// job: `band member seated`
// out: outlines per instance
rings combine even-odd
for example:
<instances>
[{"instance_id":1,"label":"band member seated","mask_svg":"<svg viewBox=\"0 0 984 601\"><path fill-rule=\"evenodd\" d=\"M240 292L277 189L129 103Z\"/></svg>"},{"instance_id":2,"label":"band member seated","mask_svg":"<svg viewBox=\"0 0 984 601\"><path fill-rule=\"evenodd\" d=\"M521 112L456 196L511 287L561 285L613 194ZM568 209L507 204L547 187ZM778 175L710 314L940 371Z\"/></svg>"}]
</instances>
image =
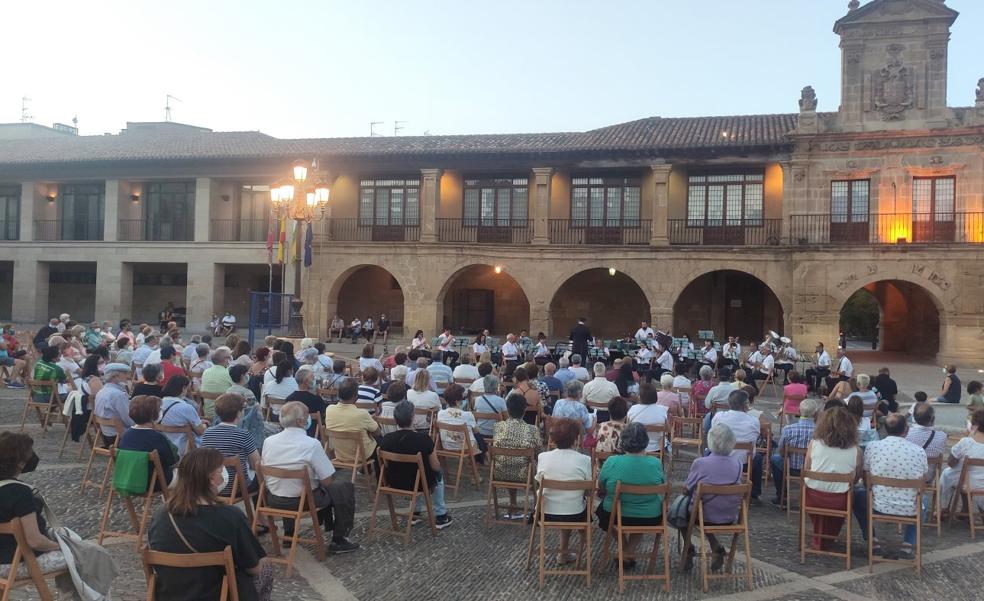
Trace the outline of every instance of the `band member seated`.
<instances>
[{"instance_id":1,"label":"band member seated","mask_svg":"<svg viewBox=\"0 0 984 601\"><path fill-rule=\"evenodd\" d=\"M814 367L807 369L806 374L807 382L810 391L815 391L819 393L821 381L830 375L831 360L829 355L825 350L822 342L817 342L815 349L816 353Z\"/></svg>"},{"instance_id":2,"label":"band member seated","mask_svg":"<svg viewBox=\"0 0 984 601\"><path fill-rule=\"evenodd\" d=\"M654 356L654 352L647 346L643 345L639 349L636 354L635 362L636 370L640 375L640 378L646 378L649 382L649 375L652 369L652 363Z\"/></svg>"},{"instance_id":3,"label":"band member seated","mask_svg":"<svg viewBox=\"0 0 984 601\"><path fill-rule=\"evenodd\" d=\"M503 375L511 377L513 372L519 364L519 349L516 344L516 336L510 332L506 338L506 342L501 346L502 362L504 369Z\"/></svg>"},{"instance_id":4,"label":"band member seated","mask_svg":"<svg viewBox=\"0 0 984 601\"><path fill-rule=\"evenodd\" d=\"M673 365L674 364L673 357L669 350L670 349L663 349L659 356L656 360L655 373L653 373L651 378L659 379L663 373L672 373Z\"/></svg>"},{"instance_id":5,"label":"band member seated","mask_svg":"<svg viewBox=\"0 0 984 601\"><path fill-rule=\"evenodd\" d=\"M596 361L602 361L607 365L610 361L610 350L604 346L604 341L600 338L595 338L594 345L589 352L589 359Z\"/></svg>"},{"instance_id":6,"label":"band member seated","mask_svg":"<svg viewBox=\"0 0 984 601\"><path fill-rule=\"evenodd\" d=\"M844 348L840 347L837 352L837 361L833 364L829 375L826 379L827 389L828 391L832 390L837 383L841 381L849 381L853 376L853 364L850 359L846 356Z\"/></svg>"},{"instance_id":7,"label":"band member seated","mask_svg":"<svg viewBox=\"0 0 984 601\"><path fill-rule=\"evenodd\" d=\"M783 372L783 385L789 382L787 374L793 370L795 366L795 362L798 358L798 351L792 346L790 341L784 343L775 357L775 367ZM786 338L784 341L790 339Z\"/></svg>"},{"instance_id":8,"label":"band member seated","mask_svg":"<svg viewBox=\"0 0 984 601\"><path fill-rule=\"evenodd\" d=\"M701 350L701 363L712 367L716 367L718 358L718 352L713 346L713 340L704 340L704 346Z\"/></svg>"},{"instance_id":9,"label":"band member seated","mask_svg":"<svg viewBox=\"0 0 984 601\"><path fill-rule=\"evenodd\" d=\"M640 327L635 334L635 341L641 344L645 342L649 337L655 338L655 331L650 327L646 321L642 321Z\"/></svg>"},{"instance_id":10,"label":"band member seated","mask_svg":"<svg viewBox=\"0 0 984 601\"><path fill-rule=\"evenodd\" d=\"M722 359L721 363L734 369L738 369L739 365L741 353L741 346L738 341L738 338L734 336L728 336L728 342L722 346Z\"/></svg>"},{"instance_id":11,"label":"band member seated","mask_svg":"<svg viewBox=\"0 0 984 601\"><path fill-rule=\"evenodd\" d=\"M765 381L773 371L775 364L775 359L768 344L762 346L759 352L761 358L753 366L753 370L751 374L752 382L761 393L761 388L757 381Z\"/></svg>"}]
</instances>

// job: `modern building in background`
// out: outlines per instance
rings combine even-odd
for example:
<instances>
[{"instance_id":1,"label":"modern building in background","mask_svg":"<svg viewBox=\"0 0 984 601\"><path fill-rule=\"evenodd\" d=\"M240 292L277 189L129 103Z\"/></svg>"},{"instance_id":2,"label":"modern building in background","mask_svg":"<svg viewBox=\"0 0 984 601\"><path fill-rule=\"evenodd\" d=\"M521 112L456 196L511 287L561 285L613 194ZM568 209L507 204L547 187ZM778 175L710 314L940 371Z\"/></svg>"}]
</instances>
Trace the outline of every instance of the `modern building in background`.
<instances>
[{"instance_id":1,"label":"modern building in background","mask_svg":"<svg viewBox=\"0 0 984 601\"><path fill-rule=\"evenodd\" d=\"M230 310L246 321L248 290L267 290L271 281L266 244L271 218L270 186L287 175L295 159L313 160L328 177L332 196L323 220L316 210L312 267L303 270L304 310L308 335L326 334L330 318L387 314L405 333L420 329L433 336L444 324L459 332L528 330L562 338L581 314L603 338L627 335L644 319L677 334L707 330L757 341L770 328L792 337L799 349L810 349L817 340L836 344L840 311L851 294L865 287L880 301L880 348L966 361L984 357L984 81L967 81L963 98L946 99L949 35L957 13L940 0L875 0L862 6L854 1L834 27L842 48L840 110L817 113L817 97L837 92L806 87L789 114L690 118L650 118L577 133L278 140L258 132L219 132L173 123L129 123L119 135L85 136L34 125L0 125L0 318L35 324L63 311L81 318L152 320L167 301L186 309L189 330L203 330L212 314ZM292 291L292 270L273 266L273 289ZM719 104L726 109L731 92L722 89Z\"/></svg>"}]
</instances>

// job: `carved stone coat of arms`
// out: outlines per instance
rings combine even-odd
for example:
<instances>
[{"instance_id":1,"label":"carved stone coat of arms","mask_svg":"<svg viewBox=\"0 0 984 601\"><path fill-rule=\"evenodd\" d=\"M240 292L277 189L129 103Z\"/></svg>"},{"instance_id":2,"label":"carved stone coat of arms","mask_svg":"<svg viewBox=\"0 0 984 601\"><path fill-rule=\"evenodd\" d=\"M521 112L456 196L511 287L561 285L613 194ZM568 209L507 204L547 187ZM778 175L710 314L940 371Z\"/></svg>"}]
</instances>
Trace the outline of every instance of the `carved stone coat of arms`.
<instances>
[{"instance_id":1,"label":"carved stone coat of arms","mask_svg":"<svg viewBox=\"0 0 984 601\"><path fill-rule=\"evenodd\" d=\"M903 64L902 56L903 46L899 44L892 44L887 48L889 57L886 66L876 71L874 79L874 106L882 115L883 121L903 120L905 111L913 106L913 74L911 69Z\"/></svg>"}]
</instances>

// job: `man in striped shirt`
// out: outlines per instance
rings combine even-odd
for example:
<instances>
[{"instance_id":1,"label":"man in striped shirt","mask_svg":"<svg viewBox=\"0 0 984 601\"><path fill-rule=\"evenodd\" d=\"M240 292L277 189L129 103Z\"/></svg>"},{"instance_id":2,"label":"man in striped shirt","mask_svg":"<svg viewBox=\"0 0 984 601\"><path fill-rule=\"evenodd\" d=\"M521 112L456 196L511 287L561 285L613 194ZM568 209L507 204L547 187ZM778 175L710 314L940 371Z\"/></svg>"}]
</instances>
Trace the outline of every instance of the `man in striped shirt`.
<instances>
[{"instance_id":1,"label":"man in striped shirt","mask_svg":"<svg viewBox=\"0 0 984 601\"><path fill-rule=\"evenodd\" d=\"M776 453L771 456L772 475L777 494L776 498L772 502L776 505L780 505L783 497L783 489L784 467L783 458L781 454L784 447L803 449L807 448L813 436L815 426L814 417L819 409L819 402L811 397L802 401L799 408L800 415L799 420L784 427L776 447ZM803 456L795 455L790 457L790 476L799 476L804 460Z\"/></svg>"},{"instance_id":2,"label":"man in striped shirt","mask_svg":"<svg viewBox=\"0 0 984 601\"><path fill-rule=\"evenodd\" d=\"M242 472L247 482L247 491L254 492L259 488L255 476L255 467L260 463L260 455L255 442L248 431L237 426L242 419L245 403L242 396L236 393L226 393L219 396L215 402L216 425L207 429L202 436L202 446L220 451L224 457L239 457ZM219 494L226 495L231 493L235 473L230 469L229 476L229 485Z\"/></svg>"},{"instance_id":3,"label":"man in striped shirt","mask_svg":"<svg viewBox=\"0 0 984 601\"><path fill-rule=\"evenodd\" d=\"M383 400L382 394L379 388L379 371L374 367L368 367L362 372L363 378L363 384L358 386L358 394L356 404L362 407L370 402L378 406ZM375 414L376 410L365 407L371 414Z\"/></svg>"}]
</instances>

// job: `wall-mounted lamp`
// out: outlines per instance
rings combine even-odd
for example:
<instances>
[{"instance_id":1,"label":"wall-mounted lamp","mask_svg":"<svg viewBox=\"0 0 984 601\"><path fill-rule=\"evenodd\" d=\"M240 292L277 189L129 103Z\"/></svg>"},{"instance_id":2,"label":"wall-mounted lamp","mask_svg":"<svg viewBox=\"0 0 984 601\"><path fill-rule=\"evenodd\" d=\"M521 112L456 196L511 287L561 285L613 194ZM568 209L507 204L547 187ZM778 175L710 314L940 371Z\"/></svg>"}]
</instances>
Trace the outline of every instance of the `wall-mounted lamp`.
<instances>
[{"instance_id":1,"label":"wall-mounted lamp","mask_svg":"<svg viewBox=\"0 0 984 601\"><path fill-rule=\"evenodd\" d=\"M140 195L138 194L131 194L129 198L133 204L138 204L140 200Z\"/></svg>"},{"instance_id":2,"label":"wall-mounted lamp","mask_svg":"<svg viewBox=\"0 0 984 601\"><path fill-rule=\"evenodd\" d=\"M613 277L615 276L617 272L615 268L614 267L610 267L608 270L609 275Z\"/></svg>"},{"instance_id":3,"label":"wall-mounted lamp","mask_svg":"<svg viewBox=\"0 0 984 601\"><path fill-rule=\"evenodd\" d=\"M50 204L54 203L56 199L56 195L57 194L51 193L47 195L47 199Z\"/></svg>"},{"instance_id":4,"label":"wall-mounted lamp","mask_svg":"<svg viewBox=\"0 0 984 601\"><path fill-rule=\"evenodd\" d=\"M501 274L503 269L502 266L498 265L497 264L494 268L494 272L497 274Z\"/></svg>"},{"instance_id":5,"label":"wall-mounted lamp","mask_svg":"<svg viewBox=\"0 0 984 601\"><path fill-rule=\"evenodd\" d=\"M229 202L231 197L228 194L224 194L220 196L224 202Z\"/></svg>"}]
</instances>

